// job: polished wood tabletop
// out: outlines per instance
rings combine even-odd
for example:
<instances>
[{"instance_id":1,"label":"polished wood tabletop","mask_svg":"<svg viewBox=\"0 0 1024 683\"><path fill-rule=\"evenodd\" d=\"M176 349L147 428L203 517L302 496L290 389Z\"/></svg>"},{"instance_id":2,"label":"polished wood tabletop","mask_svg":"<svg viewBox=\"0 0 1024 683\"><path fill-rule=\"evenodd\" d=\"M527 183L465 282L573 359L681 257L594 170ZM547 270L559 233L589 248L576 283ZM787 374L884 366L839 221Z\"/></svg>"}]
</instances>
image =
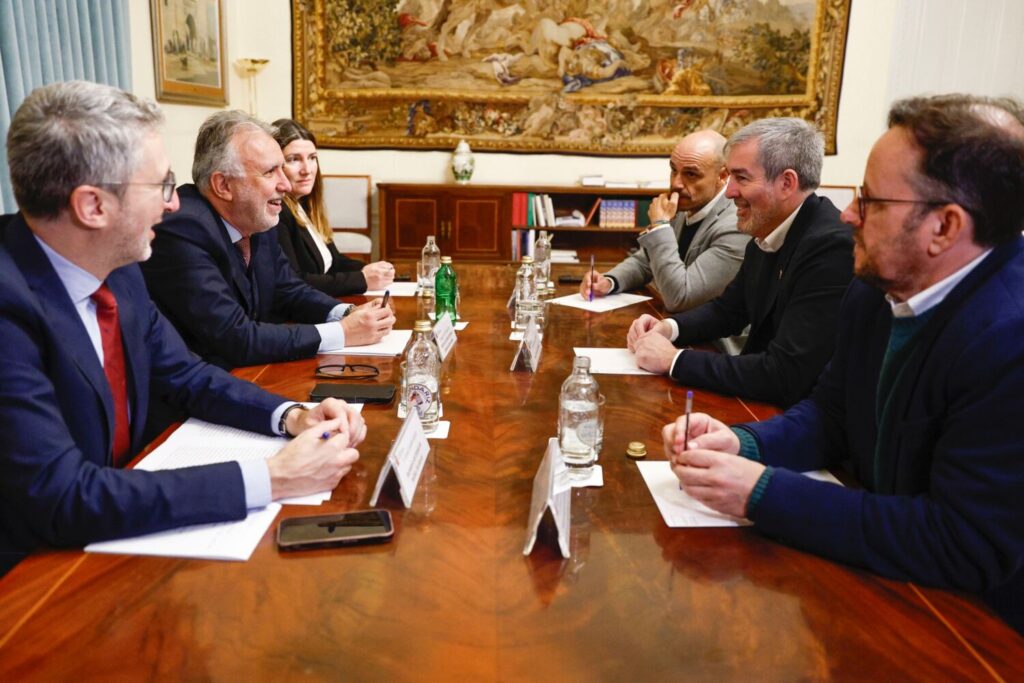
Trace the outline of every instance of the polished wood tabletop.
<instances>
[{"instance_id":1,"label":"polished wood tabletop","mask_svg":"<svg viewBox=\"0 0 1024 683\"><path fill-rule=\"evenodd\" d=\"M396 535L390 544L281 554L275 547L273 525L248 562L240 563L44 551L29 557L0 581L0 680L260 680L433 681L689 680L698 681L899 680L1023 680L1024 640L973 598L885 579L780 545L747 528L673 529L666 527L635 464L624 456L628 441L644 441L651 460L663 460L659 429L682 411L686 388L664 377L597 375L608 408L602 455L604 487L572 490L571 558L562 559L549 532L543 533L530 557L522 554L534 474L556 425L559 387L571 369L574 346L623 346L628 323L642 312L658 312L654 301L603 314L550 305L539 372L508 371L515 349L504 304L513 285L514 266L459 265L462 316L470 322L442 370L442 401L452 432L446 440L432 440L430 455L410 510L391 494L380 502L394 513ZM286 506L279 517L364 509L399 424L394 404L363 409L370 433L356 466L321 507ZM398 383L398 359L367 358L352 354L241 369L235 373L292 399L307 398L317 362L370 361L382 368L380 381ZM698 390L694 407L730 423L768 418L776 409ZM425 312L422 298L393 298L402 329Z\"/></svg>"}]
</instances>

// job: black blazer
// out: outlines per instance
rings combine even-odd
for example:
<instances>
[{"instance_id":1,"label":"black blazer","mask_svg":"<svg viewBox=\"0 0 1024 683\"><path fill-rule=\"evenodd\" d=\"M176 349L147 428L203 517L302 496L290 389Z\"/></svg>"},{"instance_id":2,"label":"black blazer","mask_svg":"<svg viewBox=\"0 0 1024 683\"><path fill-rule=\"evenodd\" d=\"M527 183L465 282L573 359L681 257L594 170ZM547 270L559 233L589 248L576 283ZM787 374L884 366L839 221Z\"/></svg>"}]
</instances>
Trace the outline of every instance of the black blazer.
<instances>
[{"instance_id":1,"label":"black blazer","mask_svg":"<svg viewBox=\"0 0 1024 683\"><path fill-rule=\"evenodd\" d=\"M719 297L693 310L672 316L680 328L676 346L703 342L738 334L749 324L748 340L739 356L692 350L683 353L672 369L672 377L685 384L789 407L807 395L830 358L834 349L840 300L852 277L853 245L851 229L839 221L839 212L829 200L812 194L803 203L780 250L773 254L763 252L753 240L747 245L744 261L736 277Z\"/></svg>"},{"instance_id":2,"label":"black blazer","mask_svg":"<svg viewBox=\"0 0 1024 683\"><path fill-rule=\"evenodd\" d=\"M277 230L279 245L296 274L309 285L332 296L337 297L364 293L367 288L367 282L361 271L365 264L340 254L333 243L329 241L326 245L333 259L331 267L325 274L323 259L309 231L300 224L287 206L283 206Z\"/></svg>"},{"instance_id":3,"label":"black blazer","mask_svg":"<svg viewBox=\"0 0 1024 683\"><path fill-rule=\"evenodd\" d=\"M308 286L296 277L279 246L275 228L251 237L251 265L248 271L238 250L231 242L222 220L193 184L179 187L180 210L167 216L156 228L152 257L141 265L151 296L163 313L176 327L190 348L205 359L226 368L283 361L314 356L322 339L313 324L324 322L338 301ZM305 324L287 325L286 320Z\"/></svg>"}]
</instances>

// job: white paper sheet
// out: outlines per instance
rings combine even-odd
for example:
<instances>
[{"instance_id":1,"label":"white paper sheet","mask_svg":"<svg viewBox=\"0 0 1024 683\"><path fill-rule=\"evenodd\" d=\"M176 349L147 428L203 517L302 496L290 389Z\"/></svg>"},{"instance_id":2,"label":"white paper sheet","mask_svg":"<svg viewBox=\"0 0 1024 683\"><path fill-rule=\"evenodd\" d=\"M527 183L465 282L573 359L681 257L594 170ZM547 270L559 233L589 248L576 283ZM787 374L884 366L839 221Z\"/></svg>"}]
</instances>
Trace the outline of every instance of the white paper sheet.
<instances>
[{"instance_id":1,"label":"white paper sheet","mask_svg":"<svg viewBox=\"0 0 1024 683\"><path fill-rule=\"evenodd\" d=\"M575 293L550 300L550 303L572 307L595 312L606 312L638 303L649 300L653 297L626 293L614 294L603 297L596 297L592 302L585 299L579 293Z\"/></svg>"},{"instance_id":2,"label":"white paper sheet","mask_svg":"<svg viewBox=\"0 0 1024 683\"><path fill-rule=\"evenodd\" d=\"M411 297L417 295L418 283L414 282L394 282L386 288L379 290L369 290L364 293L364 296L375 298L383 297L385 290L390 291L391 297Z\"/></svg>"},{"instance_id":3,"label":"white paper sheet","mask_svg":"<svg viewBox=\"0 0 1024 683\"><path fill-rule=\"evenodd\" d=\"M591 361L590 373L595 374L642 375L650 375L655 374L638 367L635 354L626 348L608 348L574 347L575 356L585 356L590 357Z\"/></svg>"},{"instance_id":4,"label":"white paper sheet","mask_svg":"<svg viewBox=\"0 0 1024 683\"><path fill-rule=\"evenodd\" d=\"M227 426L210 423L195 418L191 418L169 436L167 440L140 462L135 469L151 471L197 466L232 461L248 461L270 458L288 442L288 438L254 433ZM317 505L330 498L331 490L311 495L281 499L279 503L290 504ZM364 404L351 404L355 410L361 411ZM308 408L317 405L306 403Z\"/></svg>"},{"instance_id":5,"label":"white paper sheet","mask_svg":"<svg viewBox=\"0 0 1024 683\"><path fill-rule=\"evenodd\" d=\"M273 503L262 509L249 511L247 518L240 521L190 526L132 538L89 544L83 549L87 552L174 557L217 560L247 561L281 508L279 504Z\"/></svg>"},{"instance_id":6,"label":"white paper sheet","mask_svg":"<svg viewBox=\"0 0 1024 683\"><path fill-rule=\"evenodd\" d=\"M680 488L678 479L672 471L668 461L645 461L636 463L645 481L666 524L670 527L725 527L748 526L751 522L743 518L737 518L714 511L692 497ZM817 480L842 485L835 477L824 470L803 473L809 477Z\"/></svg>"},{"instance_id":7,"label":"white paper sheet","mask_svg":"<svg viewBox=\"0 0 1024 683\"><path fill-rule=\"evenodd\" d=\"M320 351L319 354L343 354L349 356L358 356L362 355L375 356L396 356L401 355L412 336L412 330L393 330L380 341L370 345L346 347L340 349Z\"/></svg>"}]
</instances>

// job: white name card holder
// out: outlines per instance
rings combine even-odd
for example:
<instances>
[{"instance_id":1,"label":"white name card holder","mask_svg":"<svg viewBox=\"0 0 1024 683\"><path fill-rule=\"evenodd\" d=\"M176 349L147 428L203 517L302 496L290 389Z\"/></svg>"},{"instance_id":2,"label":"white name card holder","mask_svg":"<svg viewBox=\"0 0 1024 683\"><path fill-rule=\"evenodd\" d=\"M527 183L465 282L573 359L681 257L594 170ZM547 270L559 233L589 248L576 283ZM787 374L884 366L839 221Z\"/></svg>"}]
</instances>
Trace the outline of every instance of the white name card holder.
<instances>
[{"instance_id":1,"label":"white name card holder","mask_svg":"<svg viewBox=\"0 0 1024 683\"><path fill-rule=\"evenodd\" d=\"M551 438L534 480L533 490L525 544L523 550L523 555L529 555L535 545L540 524L544 516L545 511L550 509L553 521L557 530L559 550L564 558L570 558L571 502L571 487L559 486L557 472L561 463L561 455L557 438Z\"/></svg>"},{"instance_id":2,"label":"white name card holder","mask_svg":"<svg viewBox=\"0 0 1024 683\"><path fill-rule=\"evenodd\" d=\"M411 507L417 485L429 452L430 447L419 419L417 411L413 410L405 420L388 454L377 481L370 502L370 506L376 506L378 498L389 475L393 473L398 484L402 501L406 508Z\"/></svg>"},{"instance_id":3,"label":"white name card holder","mask_svg":"<svg viewBox=\"0 0 1024 683\"><path fill-rule=\"evenodd\" d=\"M527 326L519 343L517 350L510 367L510 371L525 369L535 373L539 367L540 358L542 351L541 337L535 316L531 315L528 320Z\"/></svg>"},{"instance_id":4,"label":"white name card holder","mask_svg":"<svg viewBox=\"0 0 1024 683\"><path fill-rule=\"evenodd\" d=\"M450 318L447 314L441 315L433 327L433 337L439 351L441 361L444 361L454 346L457 340L456 334Z\"/></svg>"}]
</instances>

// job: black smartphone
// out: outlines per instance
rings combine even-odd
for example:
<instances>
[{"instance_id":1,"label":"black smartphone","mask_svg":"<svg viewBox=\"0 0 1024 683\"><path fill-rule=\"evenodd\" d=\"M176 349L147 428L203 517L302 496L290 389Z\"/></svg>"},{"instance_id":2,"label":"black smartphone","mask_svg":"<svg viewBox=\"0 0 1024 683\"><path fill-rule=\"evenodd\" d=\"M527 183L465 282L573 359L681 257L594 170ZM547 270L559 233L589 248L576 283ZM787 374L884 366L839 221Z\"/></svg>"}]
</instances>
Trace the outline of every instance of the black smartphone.
<instances>
[{"instance_id":1,"label":"black smartphone","mask_svg":"<svg viewBox=\"0 0 1024 683\"><path fill-rule=\"evenodd\" d=\"M396 282L407 282L411 281L411 274L395 274L393 281Z\"/></svg>"},{"instance_id":2,"label":"black smartphone","mask_svg":"<svg viewBox=\"0 0 1024 683\"><path fill-rule=\"evenodd\" d=\"M385 543L393 539L394 531L391 516L389 510L368 510L337 514L290 518L280 521L277 532L277 545L280 550L297 550L374 543Z\"/></svg>"},{"instance_id":3,"label":"black smartphone","mask_svg":"<svg viewBox=\"0 0 1024 683\"><path fill-rule=\"evenodd\" d=\"M577 284L582 283L583 278L579 275L571 275L568 274L564 275L560 275L558 278L558 284Z\"/></svg>"},{"instance_id":4,"label":"black smartphone","mask_svg":"<svg viewBox=\"0 0 1024 683\"><path fill-rule=\"evenodd\" d=\"M329 383L317 383L309 395L310 400L319 402L327 398L336 398L355 403L377 403L386 404L391 402L396 392L396 386L392 384L351 384Z\"/></svg>"}]
</instances>

